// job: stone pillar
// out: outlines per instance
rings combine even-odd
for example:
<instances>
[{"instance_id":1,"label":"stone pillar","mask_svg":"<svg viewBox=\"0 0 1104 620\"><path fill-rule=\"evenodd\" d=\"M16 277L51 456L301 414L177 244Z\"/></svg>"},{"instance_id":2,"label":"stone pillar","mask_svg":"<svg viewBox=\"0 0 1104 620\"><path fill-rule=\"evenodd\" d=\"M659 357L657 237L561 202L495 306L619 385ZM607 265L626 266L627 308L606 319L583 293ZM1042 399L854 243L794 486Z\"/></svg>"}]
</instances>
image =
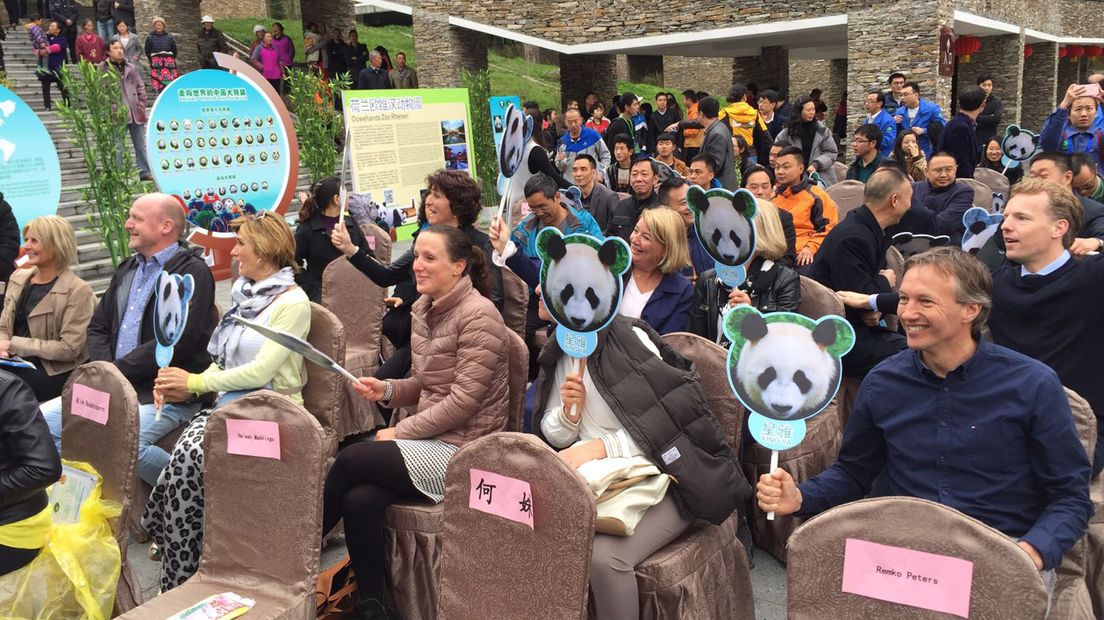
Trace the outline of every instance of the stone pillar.
<instances>
[{"instance_id":1,"label":"stone pillar","mask_svg":"<svg viewBox=\"0 0 1104 620\"><path fill-rule=\"evenodd\" d=\"M202 14L211 16L216 19L247 17L269 26L268 21L270 17L269 6L267 0L200 0L200 10Z\"/></svg>"},{"instance_id":2,"label":"stone pillar","mask_svg":"<svg viewBox=\"0 0 1104 620\"><path fill-rule=\"evenodd\" d=\"M1021 126L1036 132L1040 131L1046 118L1054 109L1059 90L1058 71L1058 44L1050 42L1033 43L1033 55L1029 58L1024 59L1020 122ZM1064 85L1061 92L1065 92Z\"/></svg>"},{"instance_id":3,"label":"stone pillar","mask_svg":"<svg viewBox=\"0 0 1104 620\"><path fill-rule=\"evenodd\" d=\"M1055 103L1060 102L1070 84L1081 84L1086 82L1086 73L1085 69L1087 62L1086 58L1083 56L1075 59L1068 58L1059 58L1057 72L1057 90L1055 99Z\"/></svg>"},{"instance_id":4,"label":"stone pillar","mask_svg":"<svg viewBox=\"0 0 1104 620\"><path fill-rule=\"evenodd\" d=\"M848 134L861 123L865 115L862 103L867 91L876 88L886 91L889 73L900 70L920 86L922 98L936 102L947 113L950 108L951 77L941 77L938 70L940 35L940 27L953 25L954 0L936 0L925 4L902 2L850 11L848 15L847 33L848 47Z\"/></svg>"},{"instance_id":5,"label":"stone pillar","mask_svg":"<svg viewBox=\"0 0 1104 620\"><path fill-rule=\"evenodd\" d=\"M617 60L614 55L602 54L584 54L576 55L560 54L559 60L560 72L561 103L564 108L569 98L576 98L581 104L586 92L594 91L607 107L607 115L611 114L608 107L614 94L618 93L616 76Z\"/></svg>"},{"instance_id":6,"label":"stone pillar","mask_svg":"<svg viewBox=\"0 0 1104 620\"><path fill-rule=\"evenodd\" d=\"M152 29L152 21L154 17L160 17L166 20L166 30L174 36L178 48L177 64L181 73L199 69L197 41L201 15L199 0L135 0L135 9L136 31L143 40Z\"/></svg>"},{"instance_id":7,"label":"stone pillar","mask_svg":"<svg viewBox=\"0 0 1104 620\"><path fill-rule=\"evenodd\" d=\"M626 56L627 62L627 72L625 76L621 77L619 72L619 79L634 83L651 83L654 77L661 78L654 83L663 83L663 57L654 55L630 55Z\"/></svg>"},{"instance_id":8,"label":"stone pillar","mask_svg":"<svg viewBox=\"0 0 1104 620\"><path fill-rule=\"evenodd\" d=\"M419 85L425 88L461 87L461 70L476 71L487 68L487 39L482 33L449 25L446 7L429 2L414 5L412 31L417 53Z\"/></svg>"},{"instance_id":9,"label":"stone pillar","mask_svg":"<svg viewBox=\"0 0 1104 620\"><path fill-rule=\"evenodd\" d=\"M790 65L788 49L780 46L768 46L761 48L759 56L738 58L734 59L732 71L732 83L740 82L744 84L755 83L760 92L769 88L776 87L784 91L788 90Z\"/></svg>"},{"instance_id":10,"label":"stone pillar","mask_svg":"<svg viewBox=\"0 0 1104 620\"><path fill-rule=\"evenodd\" d=\"M730 79L733 69L733 60L729 58L709 57L663 56L663 82L666 89L675 94L678 99L680 107L682 107L681 92L686 89L704 91L724 102L732 83Z\"/></svg>"},{"instance_id":11,"label":"stone pillar","mask_svg":"<svg viewBox=\"0 0 1104 620\"><path fill-rule=\"evenodd\" d=\"M627 55L623 54L618 54L616 57L616 79L619 81L629 81L629 60Z\"/></svg>"},{"instance_id":12,"label":"stone pillar","mask_svg":"<svg viewBox=\"0 0 1104 620\"><path fill-rule=\"evenodd\" d=\"M972 56L968 64L960 59L957 65L958 92L968 87L976 86L978 78L983 75L991 77L994 84L994 94L1001 99L1003 106L1002 118L998 130L998 135L1002 135L1005 127L1010 124L1018 124L1020 119L1021 103L1024 75L1024 59L1023 55L1024 39L1021 34L1011 34L981 37L981 50Z\"/></svg>"},{"instance_id":13,"label":"stone pillar","mask_svg":"<svg viewBox=\"0 0 1104 620\"><path fill-rule=\"evenodd\" d=\"M301 13L304 23L313 21L325 24L328 30L339 29L346 33L356 25L355 4L353 0L301 0ZM389 54L393 57L397 50L388 50Z\"/></svg>"}]
</instances>

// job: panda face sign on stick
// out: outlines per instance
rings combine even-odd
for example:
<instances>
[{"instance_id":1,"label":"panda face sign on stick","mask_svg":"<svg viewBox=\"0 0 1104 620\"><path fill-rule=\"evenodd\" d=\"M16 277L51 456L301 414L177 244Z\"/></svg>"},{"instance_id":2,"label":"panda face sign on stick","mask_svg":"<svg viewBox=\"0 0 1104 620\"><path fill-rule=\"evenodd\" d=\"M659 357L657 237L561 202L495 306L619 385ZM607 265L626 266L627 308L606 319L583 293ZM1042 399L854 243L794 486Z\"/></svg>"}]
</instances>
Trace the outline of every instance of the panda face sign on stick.
<instances>
[{"instance_id":1,"label":"panda face sign on stick","mask_svg":"<svg viewBox=\"0 0 1104 620\"><path fill-rule=\"evenodd\" d=\"M963 223L965 230L962 241L962 250L975 255L990 241L1001 242L999 247L1003 246L1003 237L999 234L1001 225L1003 221L1003 215L999 213L991 213L980 207L972 207L963 213Z\"/></svg>"},{"instance_id":2,"label":"panda face sign on stick","mask_svg":"<svg viewBox=\"0 0 1104 620\"><path fill-rule=\"evenodd\" d=\"M154 334L156 345L155 357L160 367L167 367L171 362L174 347L181 337L187 321L188 307L194 288L194 280L190 274L181 275L162 272L158 276L157 286L154 292Z\"/></svg>"},{"instance_id":3,"label":"panda face sign on stick","mask_svg":"<svg viewBox=\"0 0 1104 620\"><path fill-rule=\"evenodd\" d=\"M606 326L615 315L622 296L622 276L629 267L630 255L628 245L618 237L601 240L582 234L574 234L564 237L556 228L545 228L538 233L537 246L542 261L541 280L541 294L546 308L560 326L574 332L595 332Z\"/></svg>"},{"instance_id":4,"label":"panda face sign on stick","mask_svg":"<svg viewBox=\"0 0 1104 620\"><path fill-rule=\"evenodd\" d=\"M750 306L739 306L725 315L723 330L732 343L728 361L730 383L739 400L751 411L769 419L790 422L806 419L818 413L826 407L838 391L841 373L841 357L854 346L854 331L850 324L840 316L828 315L816 321L795 313L775 313L764 315Z\"/></svg>"},{"instance_id":5,"label":"panda face sign on stick","mask_svg":"<svg viewBox=\"0 0 1104 620\"><path fill-rule=\"evenodd\" d=\"M1004 157L1004 163L1009 167L1017 167L1020 163L1033 158L1039 149L1039 136L1030 131L1021 129L1018 125L1009 125L1001 142L1001 146Z\"/></svg>"},{"instance_id":6,"label":"panda face sign on stick","mask_svg":"<svg viewBox=\"0 0 1104 620\"><path fill-rule=\"evenodd\" d=\"M533 118L520 111L511 104L506 110L504 131L499 152L499 167L503 176L507 178L512 177L521 166L527 150L526 146L532 136L533 130Z\"/></svg>"},{"instance_id":7,"label":"panda face sign on stick","mask_svg":"<svg viewBox=\"0 0 1104 620\"><path fill-rule=\"evenodd\" d=\"M752 220L756 212L755 196L743 188L734 193L723 189L711 189L707 191L693 185L687 192L687 203L694 215L696 235L709 255L720 265L737 266L746 263L753 255L755 244L755 233Z\"/></svg>"}]
</instances>

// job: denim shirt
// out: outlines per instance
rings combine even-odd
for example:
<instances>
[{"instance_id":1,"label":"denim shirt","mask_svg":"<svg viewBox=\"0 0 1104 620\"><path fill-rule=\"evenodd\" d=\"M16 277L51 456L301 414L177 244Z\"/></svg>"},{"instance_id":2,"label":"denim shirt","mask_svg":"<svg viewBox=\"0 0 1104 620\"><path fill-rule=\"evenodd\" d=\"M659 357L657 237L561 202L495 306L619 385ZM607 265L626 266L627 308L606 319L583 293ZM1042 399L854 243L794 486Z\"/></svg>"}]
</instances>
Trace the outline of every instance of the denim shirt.
<instances>
[{"instance_id":1,"label":"denim shirt","mask_svg":"<svg viewBox=\"0 0 1104 620\"><path fill-rule=\"evenodd\" d=\"M125 312L120 322L115 354L116 359L122 358L138 346L140 337L141 325L146 307L153 289L164 266L181 247L179 243L174 243L147 259L140 254L136 256L136 272L131 284L127 299Z\"/></svg>"},{"instance_id":2,"label":"denim shirt","mask_svg":"<svg viewBox=\"0 0 1104 620\"><path fill-rule=\"evenodd\" d=\"M864 381L846 428L837 462L819 475L801 484L801 515L811 515L866 496L912 496L935 501L958 510L1014 538L1029 542L1042 555L1045 569L1056 569L1063 555L1083 534L1094 509L1088 491L1090 464L1075 429L1066 394L1055 372L1043 364L1002 346L980 341L973 357L942 379L928 369L916 351L906 350L877 365Z\"/></svg>"}]
</instances>

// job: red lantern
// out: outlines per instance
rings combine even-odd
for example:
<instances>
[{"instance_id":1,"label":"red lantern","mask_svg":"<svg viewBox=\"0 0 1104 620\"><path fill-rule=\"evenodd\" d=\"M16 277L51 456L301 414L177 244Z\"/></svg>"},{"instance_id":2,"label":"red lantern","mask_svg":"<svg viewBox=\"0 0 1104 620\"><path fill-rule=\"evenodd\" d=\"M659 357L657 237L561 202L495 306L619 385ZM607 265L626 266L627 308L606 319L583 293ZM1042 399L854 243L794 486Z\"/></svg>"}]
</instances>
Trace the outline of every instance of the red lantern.
<instances>
[{"instance_id":1,"label":"red lantern","mask_svg":"<svg viewBox=\"0 0 1104 620\"><path fill-rule=\"evenodd\" d=\"M1071 62L1076 63L1078 58L1085 54L1085 47L1078 45L1071 45L1067 47L1067 56L1070 58Z\"/></svg>"},{"instance_id":2,"label":"red lantern","mask_svg":"<svg viewBox=\"0 0 1104 620\"><path fill-rule=\"evenodd\" d=\"M1059 48L1058 53L1058 57L1060 58L1064 58L1068 55L1068 51L1066 47L1064 46L1063 46Z\"/></svg>"},{"instance_id":3,"label":"red lantern","mask_svg":"<svg viewBox=\"0 0 1104 620\"><path fill-rule=\"evenodd\" d=\"M978 37L967 35L963 35L956 40L955 45L955 53L962 58L962 62L969 62L971 55L979 51L981 47L981 43Z\"/></svg>"},{"instance_id":4,"label":"red lantern","mask_svg":"<svg viewBox=\"0 0 1104 620\"><path fill-rule=\"evenodd\" d=\"M1090 45L1085 47L1085 56L1091 58L1100 57L1098 56L1104 55L1104 48L1098 45Z\"/></svg>"},{"instance_id":5,"label":"red lantern","mask_svg":"<svg viewBox=\"0 0 1104 620\"><path fill-rule=\"evenodd\" d=\"M1029 58L1033 55L1034 51L1032 46L1028 45L1027 44L1024 48L1023 53L1024 59Z\"/></svg>"}]
</instances>

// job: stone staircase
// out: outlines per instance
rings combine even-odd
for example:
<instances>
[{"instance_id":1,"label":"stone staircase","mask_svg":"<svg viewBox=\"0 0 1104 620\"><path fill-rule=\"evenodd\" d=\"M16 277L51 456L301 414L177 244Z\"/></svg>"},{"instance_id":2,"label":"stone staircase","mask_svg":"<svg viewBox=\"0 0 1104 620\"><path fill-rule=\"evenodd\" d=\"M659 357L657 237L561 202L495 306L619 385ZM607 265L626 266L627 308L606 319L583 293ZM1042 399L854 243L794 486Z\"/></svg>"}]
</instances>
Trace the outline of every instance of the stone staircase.
<instances>
[{"instance_id":1,"label":"stone staircase","mask_svg":"<svg viewBox=\"0 0 1104 620\"><path fill-rule=\"evenodd\" d=\"M90 284L97 293L106 289L114 269L108 251L101 241L101 237L89 224L90 218L95 218L95 207L82 199L80 188L86 186L89 179L81 152L56 112L44 110L41 93L41 84L34 74L35 61L24 30L8 31L9 39L3 43L8 80L12 88L37 114L50 134L58 153L62 179L62 189L57 214L67 219L75 229L78 248L78 259L72 270ZM306 171L302 169L296 184L300 191L306 191L310 184ZM295 197L288 211L292 215L299 207L299 201ZM61 98L55 85L52 95L55 103ZM148 89L148 72L143 71L146 75Z\"/></svg>"}]
</instances>

